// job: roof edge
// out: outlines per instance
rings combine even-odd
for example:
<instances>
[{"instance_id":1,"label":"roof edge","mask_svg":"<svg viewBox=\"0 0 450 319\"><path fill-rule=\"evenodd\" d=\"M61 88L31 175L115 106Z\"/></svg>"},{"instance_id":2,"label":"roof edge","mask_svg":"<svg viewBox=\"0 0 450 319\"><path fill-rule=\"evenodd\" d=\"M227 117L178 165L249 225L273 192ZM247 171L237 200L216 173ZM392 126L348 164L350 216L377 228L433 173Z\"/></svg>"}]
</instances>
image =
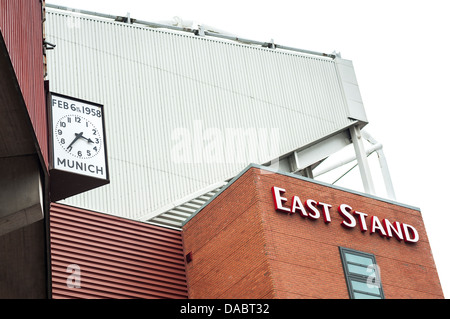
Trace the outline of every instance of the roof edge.
<instances>
[{"instance_id":1,"label":"roof edge","mask_svg":"<svg viewBox=\"0 0 450 319\"><path fill-rule=\"evenodd\" d=\"M45 7L47 8L64 11L68 11L74 13L107 19L109 19L115 22L141 25L157 29L166 29L174 31L185 32L191 33L197 36L206 36L228 40L229 40L249 45L256 45L273 50L277 49L289 51L326 58L334 60L341 55L336 53L327 53L291 47L270 42L265 42L242 38L230 35L218 33L213 31L201 30L202 26L200 24L199 28L191 27L181 27L172 25L153 22L126 17L119 16L86 10L78 9L54 4L46 3Z\"/></svg>"},{"instance_id":2,"label":"roof edge","mask_svg":"<svg viewBox=\"0 0 450 319\"><path fill-rule=\"evenodd\" d=\"M406 208L414 210L421 212L420 208L388 199L369 194L330 184L298 175L291 173L279 171L268 167L257 164L251 163L245 168L237 175L226 185L199 209L187 219L183 222L182 227L183 227L195 216L214 200L230 186L249 170L252 168L256 168L270 172L290 177L309 182L326 187L334 189L369 198Z\"/></svg>"}]
</instances>

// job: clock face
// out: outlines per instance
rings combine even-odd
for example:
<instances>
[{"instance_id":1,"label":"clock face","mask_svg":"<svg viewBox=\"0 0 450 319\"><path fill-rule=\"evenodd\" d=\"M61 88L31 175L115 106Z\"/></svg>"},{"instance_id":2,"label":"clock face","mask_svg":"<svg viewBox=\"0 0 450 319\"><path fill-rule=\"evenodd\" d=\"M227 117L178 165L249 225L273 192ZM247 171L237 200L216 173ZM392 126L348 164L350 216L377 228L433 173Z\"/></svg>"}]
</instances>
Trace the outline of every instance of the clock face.
<instances>
[{"instance_id":1,"label":"clock face","mask_svg":"<svg viewBox=\"0 0 450 319\"><path fill-rule=\"evenodd\" d=\"M51 169L57 171L63 171L69 173L97 178L98 179L109 180L109 176L107 164L106 143L104 133L104 125L103 106L99 104L72 98L58 94L52 93L51 100L51 130L52 134L51 147Z\"/></svg>"},{"instance_id":2,"label":"clock face","mask_svg":"<svg viewBox=\"0 0 450 319\"><path fill-rule=\"evenodd\" d=\"M101 149L102 142L101 131L89 120L82 116L73 114L75 115L67 115L60 118L55 125L54 135L62 149L74 157L80 159L88 159L98 155Z\"/></svg>"}]
</instances>

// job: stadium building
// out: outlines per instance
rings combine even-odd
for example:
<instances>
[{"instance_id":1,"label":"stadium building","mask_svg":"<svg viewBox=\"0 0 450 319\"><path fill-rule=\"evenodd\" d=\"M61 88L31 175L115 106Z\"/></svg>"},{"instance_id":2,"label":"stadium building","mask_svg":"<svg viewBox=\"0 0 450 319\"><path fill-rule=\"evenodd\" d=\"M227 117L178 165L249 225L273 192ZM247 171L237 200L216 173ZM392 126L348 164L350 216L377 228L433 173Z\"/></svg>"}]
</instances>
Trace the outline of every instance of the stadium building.
<instances>
[{"instance_id":1,"label":"stadium building","mask_svg":"<svg viewBox=\"0 0 450 319\"><path fill-rule=\"evenodd\" d=\"M185 26L182 21L158 23L53 5L37 0L0 0L1 55L0 116L0 199L1 296L5 298L170 298L176 299L293 298L444 298L420 209L397 202L381 144L367 133L368 122L352 62L335 53L322 53L251 40L216 31L207 26ZM317 178L344 163L331 161L333 154L350 149L353 153L345 162L356 161L364 190L342 188ZM368 155L377 152L387 196L375 195Z\"/></svg>"}]
</instances>

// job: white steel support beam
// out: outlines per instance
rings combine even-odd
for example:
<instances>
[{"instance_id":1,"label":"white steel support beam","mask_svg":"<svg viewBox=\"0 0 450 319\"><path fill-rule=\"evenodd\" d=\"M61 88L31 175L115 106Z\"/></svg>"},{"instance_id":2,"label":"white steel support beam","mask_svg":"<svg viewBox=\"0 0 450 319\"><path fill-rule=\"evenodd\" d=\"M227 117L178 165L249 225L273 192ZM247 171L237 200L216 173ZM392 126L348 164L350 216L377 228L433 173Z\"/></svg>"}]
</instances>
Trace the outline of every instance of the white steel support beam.
<instances>
[{"instance_id":1,"label":"white steel support beam","mask_svg":"<svg viewBox=\"0 0 450 319\"><path fill-rule=\"evenodd\" d=\"M394 189L387 163L382 147L381 147L377 149L376 149L383 178L387 194L387 195L390 199L395 200L396 198ZM364 129L361 133L364 138L365 139L370 143L374 145L379 145L377 141L365 130Z\"/></svg>"},{"instance_id":2,"label":"white steel support beam","mask_svg":"<svg viewBox=\"0 0 450 319\"><path fill-rule=\"evenodd\" d=\"M335 169L343 166L347 164L356 160L356 155L353 153L345 157L342 157L334 162L330 164L317 167L317 168L314 172L314 177L318 177ZM370 156L373 152L378 152L378 150L382 149L383 146L379 143L378 143L366 149L366 157Z\"/></svg>"},{"instance_id":3,"label":"white steel support beam","mask_svg":"<svg viewBox=\"0 0 450 319\"><path fill-rule=\"evenodd\" d=\"M356 156L364 189L366 193L370 194L375 195L375 191L371 173L370 170L369 165L364 147L360 129L356 124L349 129Z\"/></svg>"},{"instance_id":4,"label":"white steel support beam","mask_svg":"<svg viewBox=\"0 0 450 319\"><path fill-rule=\"evenodd\" d=\"M390 199L395 200L396 200L396 198L392 181L390 175L386 159L382 147L381 149L377 151L377 153L382 174L386 189L387 194Z\"/></svg>"},{"instance_id":5,"label":"white steel support beam","mask_svg":"<svg viewBox=\"0 0 450 319\"><path fill-rule=\"evenodd\" d=\"M291 167L290 171L295 173L305 169L323 160L332 154L338 151L351 143L347 130L329 137L319 142L304 149L299 151L295 151L289 158Z\"/></svg>"},{"instance_id":6,"label":"white steel support beam","mask_svg":"<svg viewBox=\"0 0 450 319\"><path fill-rule=\"evenodd\" d=\"M313 179L314 177L313 173L312 168L310 165L308 168L307 166L304 170L304 173L306 177Z\"/></svg>"}]
</instances>

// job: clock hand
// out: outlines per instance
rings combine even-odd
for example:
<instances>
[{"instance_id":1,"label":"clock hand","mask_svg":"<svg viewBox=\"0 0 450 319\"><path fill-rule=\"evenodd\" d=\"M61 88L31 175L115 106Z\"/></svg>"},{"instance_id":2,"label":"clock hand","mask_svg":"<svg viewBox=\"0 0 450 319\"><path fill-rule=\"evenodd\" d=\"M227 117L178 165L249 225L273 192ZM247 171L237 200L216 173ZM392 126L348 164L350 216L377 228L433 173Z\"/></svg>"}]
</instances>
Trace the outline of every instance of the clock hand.
<instances>
[{"instance_id":1,"label":"clock hand","mask_svg":"<svg viewBox=\"0 0 450 319\"><path fill-rule=\"evenodd\" d=\"M81 133L75 133L75 137L76 136L72 142L71 142L67 148L71 148L71 147L80 137L84 137L82 136L83 132L79 132Z\"/></svg>"},{"instance_id":2,"label":"clock hand","mask_svg":"<svg viewBox=\"0 0 450 319\"><path fill-rule=\"evenodd\" d=\"M80 137L84 139L89 143L93 143L93 141L89 138L87 138L81 135Z\"/></svg>"}]
</instances>

